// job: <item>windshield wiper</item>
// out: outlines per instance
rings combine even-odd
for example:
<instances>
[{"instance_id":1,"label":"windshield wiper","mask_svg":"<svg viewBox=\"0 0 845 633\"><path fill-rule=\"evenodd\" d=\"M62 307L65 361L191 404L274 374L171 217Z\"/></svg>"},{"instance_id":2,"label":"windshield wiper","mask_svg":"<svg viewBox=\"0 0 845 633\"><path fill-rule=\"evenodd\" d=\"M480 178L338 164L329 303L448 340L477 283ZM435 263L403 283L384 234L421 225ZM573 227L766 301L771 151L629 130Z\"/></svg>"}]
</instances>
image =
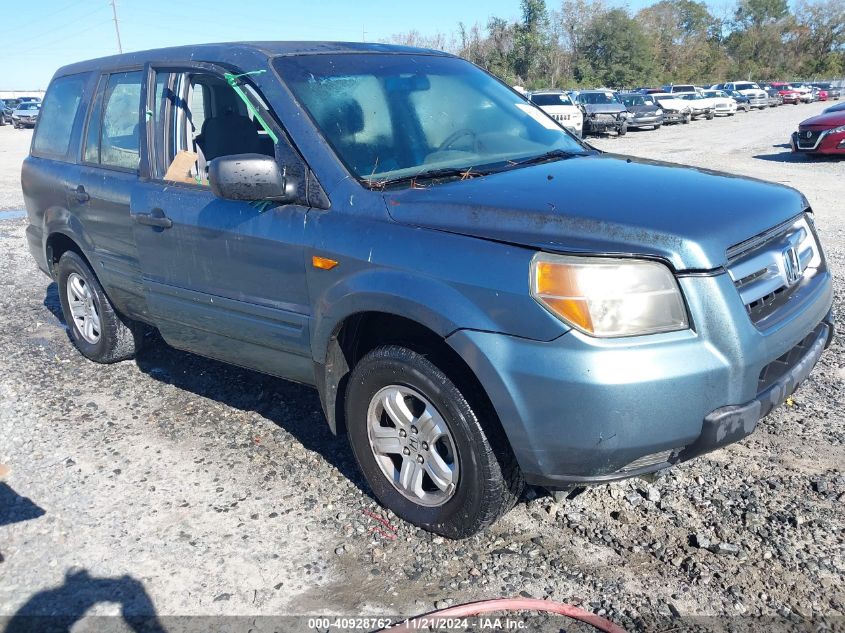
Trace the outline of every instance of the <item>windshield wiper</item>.
<instances>
[{"instance_id":1,"label":"windshield wiper","mask_svg":"<svg viewBox=\"0 0 845 633\"><path fill-rule=\"evenodd\" d=\"M371 189L382 189L393 186L405 184L415 185L422 182L442 179L457 178L464 180L480 176L488 175L489 171L480 171L476 170L472 167L464 167L460 168L444 168L418 172L419 173L393 178L383 179L371 178L365 179L365 183Z\"/></svg>"},{"instance_id":2,"label":"windshield wiper","mask_svg":"<svg viewBox=\"0 0 845 633\"><path fill-rule=\"evenodd\" d=\"M538 155L515 161L508 161L511 166L519 166L537 164L587 155L585 152L575 152L567 150L556 149L545 153Z\"/></svg>"}]
</instances>

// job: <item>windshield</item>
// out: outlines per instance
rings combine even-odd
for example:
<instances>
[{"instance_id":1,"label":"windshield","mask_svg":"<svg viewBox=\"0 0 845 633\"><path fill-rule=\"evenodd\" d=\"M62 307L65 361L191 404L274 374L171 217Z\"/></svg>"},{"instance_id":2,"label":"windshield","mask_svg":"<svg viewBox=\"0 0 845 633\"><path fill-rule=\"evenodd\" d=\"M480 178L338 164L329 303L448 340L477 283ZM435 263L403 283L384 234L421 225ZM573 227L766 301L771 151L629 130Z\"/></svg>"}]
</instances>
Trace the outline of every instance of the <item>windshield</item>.
<instances>
[{"instance_id":1,"label":"windshield","mask_svg":"<svg viewBox=\"0 0 845 633\"><path fill-rule=\"evenodd\" d=\"M607 104L620 103L612 92L587 92L578 94L578 101L583 104L589 104L593 105L600 104Z\"/></svg>"},{"instance_id":2,"label":"windshield","mask_svg":"<svg viewBox=\"0 0 845 633\"><path fill-rule=\"evenodd\" d=\"M756 89L757 87L755 84L751 83L736 83L735 86L736 90L740 91L743 90L747 90Z\"/></svg>"},{"instance_id":3,"label":"windshield","mask_svg":"<svg viewBox=\"0 0 845 633\"><path fill-rule=\"evenodd\" d=\"M646 105L646 101L643 96L635 95L627 95L622 97L622 100L625 106L631 107L632 106L641 106Z\"/></svg>"},{"instance_id":4,"label":"windshield","mask_svg":"<svg viewBox=\"0 0 845 633\"><path fill-rule=\"evenodd\" d=\"M695 100L700 98L700 96L696 93L686 93L680 95L679 94L680 98L687 100Z\"/></svg>"},{"instance_id":5,"label":"windshield","mask_svg":"<svg viewBox=\"0 0 845 633\"><path fill-rule=\"evenodd\" d=\"M555 93L551 94L545 93L547 94L532 94L531 99L532 102L539 106L550 106L573 105L569 96L561 93Z\"/></svg>"},{"instance_id":6,"label":"windshield","mask_svg":"<svg viewBox=\"0 0 845 633\"><path fill-rule=\"evenodd\" d=\"M718 92L714 91L706 91L702 93L704 97L711 98L716 98L722 96Z\"/></svg>"},{"instance_id":7,"label":"windshield","mask_svg":"<svg viewBox=\"0 0 845 633\"><path fill-rule=\"evenodd\" d=\"M374 182L413 177L428 172L450 169L476 170L495 165L504 165L552 152L585 154L589 151L539 108L523 100L506 86L468 62L457 58L428 55L383 54L322 54L281 57L274 59L274 66L345 165L360 179Z\"/></svg>"},{"instance_id":8,"label":"windshield","mask_svg":"<svg viewBox=\"0 0 845 633\"><path fill-rule=\"evenodd\" d=\"M24 102L19 105L17 109L24 110L36 110L40 108L40 104L35 102Z\"/></svg>"}]
</instances>

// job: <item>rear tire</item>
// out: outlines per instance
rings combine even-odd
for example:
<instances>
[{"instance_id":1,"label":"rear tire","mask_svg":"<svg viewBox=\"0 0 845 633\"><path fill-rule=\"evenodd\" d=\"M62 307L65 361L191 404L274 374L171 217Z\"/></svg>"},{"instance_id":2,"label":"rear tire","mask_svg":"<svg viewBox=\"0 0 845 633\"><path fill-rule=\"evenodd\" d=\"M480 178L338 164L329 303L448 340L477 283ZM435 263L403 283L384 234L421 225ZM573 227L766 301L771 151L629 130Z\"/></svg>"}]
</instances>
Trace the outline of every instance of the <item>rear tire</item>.
<instances>
[{"instance_id":1,"label":"rear tire","mask_svg":"<svg viewBox=\"0 0 845 633\"><path fill-rule=\"evenodd\" d=\"M74 345L86 358L99 363L113 363L133 358L140 345L142 334L140 326L117 313L90 267L80 255L72 251L67 251L61 257L57 266L57 279L62 310Z\"/></svg>"},{"instance_id":2,"label":"rear tire","mask_svg":"<svg viewBox=\"0 0 845 633\"><path fill-rule=\"evenodd\" d=\"M624 136L627 132L627 125L623 125L617 129L618 136Z\"/></svg>"},{"instance_id":3,"label":"rear tire","mask_svg":"<svg viewBox=\"0 0 845 633\"><path fill-rule=\"evenodd\" d=\"M377 348L365 355L352 370L347 387L346 412L348 434L354 455L376 498L403 519L426 530L454 539L468 537L489 526L513 507L524 487L522 475L495 415L469 386L462 392L451 378L425 356L401 346L391 345Z\"/></svg>"}]
</instances>

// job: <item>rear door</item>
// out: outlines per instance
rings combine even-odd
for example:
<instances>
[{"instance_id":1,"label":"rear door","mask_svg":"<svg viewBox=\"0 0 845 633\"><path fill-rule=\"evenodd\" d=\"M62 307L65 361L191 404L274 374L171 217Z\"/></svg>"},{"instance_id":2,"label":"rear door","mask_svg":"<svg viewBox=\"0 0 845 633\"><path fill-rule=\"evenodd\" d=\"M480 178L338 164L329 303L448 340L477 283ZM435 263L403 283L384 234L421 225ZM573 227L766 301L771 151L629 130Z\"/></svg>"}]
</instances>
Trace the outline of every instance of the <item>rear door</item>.
<instances>
[{"instance_id":1,"label":"rear door","mask_svg":"<svg viewBox=\"0 0 845 633\"><path fill-rule=\"evenodd\" d=\"M137 318L148 318L130 212L130 202L133 191L139 182L141 111L143 71L140 67L101 74L93 102L88 113L82 138L80 159L76 178L69 187L68 196L71 209L81 220L92 243L92 264L116 307L123 312Z\"/></svg>"},{"instance_id":2,"label":"rear door","mask_svg":"<svg viewBox=\"0 0 845 633\"><path fill-rule=\"evenodd\" d=\"M282 206L217 199L208 187L206 175L206 162L220 155L256 152L275 156L291 169L291 149L275 144L228 82L223 70L207 64L191 64L181 67L151 65L147 70L148 93L147 156L150 176L134 190L131 203L135 237L153 321L170 344L200 354L305 382L314 381L309 342L310 307L305 275L304 225L308 207L292 204ZM271 120L278 138L284 143L280 126ZM237 137L226 136L228 130L239 129ZM253 86L251 94L261 99Z\"/></svg>"}]
</instances>

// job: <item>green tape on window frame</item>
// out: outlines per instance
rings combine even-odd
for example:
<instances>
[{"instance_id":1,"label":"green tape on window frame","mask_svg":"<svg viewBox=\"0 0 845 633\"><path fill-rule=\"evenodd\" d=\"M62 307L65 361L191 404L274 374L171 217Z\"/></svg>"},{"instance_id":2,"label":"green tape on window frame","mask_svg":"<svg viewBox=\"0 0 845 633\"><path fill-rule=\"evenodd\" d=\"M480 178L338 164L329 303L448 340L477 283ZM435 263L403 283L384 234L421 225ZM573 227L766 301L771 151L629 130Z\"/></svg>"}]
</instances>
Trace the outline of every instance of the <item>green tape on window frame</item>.
<instances>
[{"instance_id":1,"label":"green tape on window frame","mask_svg":"<svg viewBox=\"0 0 845 633\"><path fill-rule=\"evenodd\" d=\"M244 103L249 111L256 119L271 138L275 144L278 144L279 138L266 122L248 97L238 83L238 79L244 76L261 74L267 71L263 69L238 74L224 73L224 77L230 86Z\"/></svg>"}]
</instances>

